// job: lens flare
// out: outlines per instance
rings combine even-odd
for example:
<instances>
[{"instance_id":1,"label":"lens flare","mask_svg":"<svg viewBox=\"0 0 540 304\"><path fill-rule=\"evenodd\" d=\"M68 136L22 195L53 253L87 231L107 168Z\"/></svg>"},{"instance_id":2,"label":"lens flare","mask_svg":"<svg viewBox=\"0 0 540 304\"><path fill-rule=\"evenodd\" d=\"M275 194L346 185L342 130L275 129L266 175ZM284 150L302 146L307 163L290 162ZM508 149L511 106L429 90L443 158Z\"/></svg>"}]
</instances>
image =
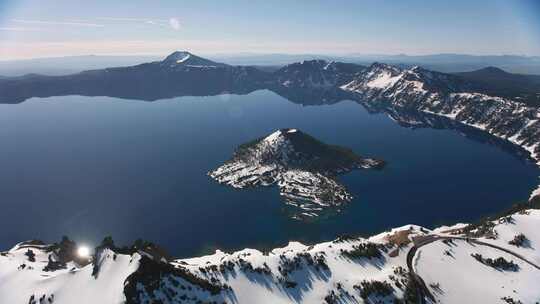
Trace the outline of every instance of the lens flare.
<instances>
[{"instance_id":1,"label":"lens flare","mask_svg":"<svg viewBox=\"0 0 540 304\"><path fill-rule=\"evenodd\" d=\"M79 246L77 250L77 255L82 258L88 258L90 255L90 248L86 246Z\"/></svg>"}]
</instances>

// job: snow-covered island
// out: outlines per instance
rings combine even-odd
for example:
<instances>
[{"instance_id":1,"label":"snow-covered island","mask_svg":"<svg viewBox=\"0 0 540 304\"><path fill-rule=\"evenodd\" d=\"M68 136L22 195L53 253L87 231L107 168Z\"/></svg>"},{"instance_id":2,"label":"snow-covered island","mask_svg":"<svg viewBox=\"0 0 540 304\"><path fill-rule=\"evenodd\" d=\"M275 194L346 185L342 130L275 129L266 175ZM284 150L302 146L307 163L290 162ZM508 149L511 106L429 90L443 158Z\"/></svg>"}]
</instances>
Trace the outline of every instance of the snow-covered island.
<instances>
[{"instance_id":1,"label":"snow-covered island","mask_svg":"<svg viewBox=\"0 0 540 304\"><path fill-rule=\"evenodd\" d=\"M340 146L328 145L297 129L280 129L267 136L239 146L230 161L208 174L220 183L237 188L277 185L280 190L280 194L287 204L300 208L301 212L295 216L304 218L317 216L318 212L327 207L338 206L351 200L352 196L343 185L336 180L337 175L356 169L383 168L384 161L359 156L349 149Z\"/></svg>"},{"instance_id":2,"label":"snow-covered island","mask_svg":"<svg viewBox=\"0 0 540 304\"><path fill-rule=\"evenodd\" d=\"M396 228L368 238L342 237L333 241L311 245L292 242L284 247L266 251L247 249L231 253L216 251L213 255L175 260L156 245L139 240L129 247L117 247L111 238L106 238L89 258L77 256L77 244L65 238L58 244L47 244L37 241L22 242L9 250L0 253L0 303L60 304L179 303L374 303L539 303L540 293L536 283L540 281L540 209L522 209L495 219L485 221L474 225L458 224L451 227L441 227L433 230L413 225Z\"/></svg>"}]
</instances>

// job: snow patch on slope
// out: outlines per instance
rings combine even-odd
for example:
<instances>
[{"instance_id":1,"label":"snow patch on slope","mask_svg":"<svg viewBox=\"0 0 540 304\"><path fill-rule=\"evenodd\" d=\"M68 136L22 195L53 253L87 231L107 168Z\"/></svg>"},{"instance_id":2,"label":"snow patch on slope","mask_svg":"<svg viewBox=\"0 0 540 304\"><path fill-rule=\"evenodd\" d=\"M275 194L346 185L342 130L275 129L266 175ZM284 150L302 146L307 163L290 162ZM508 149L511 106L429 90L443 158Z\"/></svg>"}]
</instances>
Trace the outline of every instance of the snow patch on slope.
<instances>
[{"instance_id":1,"label":"snow patch on slope","mask_svg":"<svg viewBox=\"0 0 540 304\"><path fill-rule=\"evenodd\" d=\"M388 72L384 72L380 74L374 79L367 82L366 85L367 86L371 88L385 88L390 87L396 83L399 80L400 76L393 76Z\"/></svg>"},{"instance_id":2,"label":"snow patch on slope","mask_svg":"<svg viewBox=\"0 0 540 304\"><path fill-rule=\"evenodd\" d=\"M434 286L433 291L440 303L504 303L500 300L505 297L517 298L524 303L535 303L540 297L539 291L530 284L540 281L540 271L528 264L517 259L513 256L504 252L500 252L489 247L480 246L462 241L454 241L454 245L449 246L441 242L435 242L423 247L417 252L415 264L416 271L428 285ZM471 256L473 254L480 254L484 257L495 258L502 257L508 261L512 261L520 267L518 271L504 271L481 263ZM450 255L444 253L448 251Z\"/></svg>"},{"instance_id":3,"label":"snow patch on slope","mask_svg":"<svg viewBox=\"0 0 540 304\"><path fill-rule=\"evenodd\" d=\"M191 55L190 54L186 54L183 58L178 58L176 61L177 65L178 64L182 63L186 61L190 58Z\"/></svg>"}]
</instances>

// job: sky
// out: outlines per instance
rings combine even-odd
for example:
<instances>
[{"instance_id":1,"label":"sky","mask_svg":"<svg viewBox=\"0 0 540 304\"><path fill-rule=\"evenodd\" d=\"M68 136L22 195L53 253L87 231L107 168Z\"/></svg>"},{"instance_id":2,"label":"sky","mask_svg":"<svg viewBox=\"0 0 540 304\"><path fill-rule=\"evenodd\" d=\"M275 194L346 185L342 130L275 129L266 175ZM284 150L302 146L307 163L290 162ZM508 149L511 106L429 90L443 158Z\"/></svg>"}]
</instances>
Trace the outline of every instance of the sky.
<instances>
[{"instance_id":1,"label":"sky","mask_svg":"<svg viewBox=\"0 0 540 304\"><path fill-rule=\"evenodd\" d=\"M440 53L483 54L496 55L506 54L540 56L540 0L431 0L427 1L411 0L296 0L292 1L270 0L229 0L225 1L143 0L0 0L0 60L81 55L163 55L178 49L203 54L272 53L344 55L349 54L404 54L415 55Z\"/></svg>"}]
</instances>

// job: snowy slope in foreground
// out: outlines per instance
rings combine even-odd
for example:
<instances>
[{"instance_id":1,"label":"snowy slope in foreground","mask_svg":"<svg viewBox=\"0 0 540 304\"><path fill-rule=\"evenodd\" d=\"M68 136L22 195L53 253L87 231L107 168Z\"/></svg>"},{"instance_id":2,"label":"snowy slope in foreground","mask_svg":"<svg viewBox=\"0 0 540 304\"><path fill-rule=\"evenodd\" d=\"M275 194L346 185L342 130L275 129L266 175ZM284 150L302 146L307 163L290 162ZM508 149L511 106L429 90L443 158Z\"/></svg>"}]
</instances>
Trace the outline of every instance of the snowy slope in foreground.
<instances>
[{"instance_id":1,"label":"snowy slope in foreground","mask_svg":"<svg viewBox=\"0 0 540 304\"><path fill-rule=\"evenodd\" d=\"M540 300L540 294L534 282L540 282L540 270L504 252L495 251L489 247L474 244L459 240L450 245L446 245L442 242L436 242L422 248L416 255L415 267L418 273L428 285L432 286L433 292L441 303L504 303L501 299L507 297L527 303L534 303ZM518 267L518 271L496 269L479 262L470 255L479 254L487 258L495 258L502 257L508 261L513 261Z\"/></svg>"},{"instance_id":2,"label":"snowy slope in foreground","mask_svg":"<svg viewBox=\"0 0 540 304\"><path fill-rule=\"evenodd\" d=\"M0 255L0 303L58 303L62 304L81 303L421 303L421 297L428 303L537 303L540 299L540 290L536 287L540 279L540 253L537 249L540 244L540 210L528 210L479 226L458 225L431 230L416 226L405 226L368 238L342 238L334 241L308 246L294 242L285 247L266 252L248 249L229 254L218 251L213 255L195 258L167 261L142 249L123 254L107 248L98 250L98 260L84 266L69 260L64 266L46 270L45 266L58 260L59 255L48 246L23 243Z\"/></svg>"},{"instance_id":3,"label":"snowy slope in foreground","mask_svg":"<svg viewBox=\"0 0 540 304\"><path fill-rule=\"evenodd\" d=\"M128 275L138 268L138 253L132 256L118 255L108 249L103 252L98 263L100 267L98 275L93 275L94 268L92 264L81 267L73 262L69 262L64 269L43 271L48 262L48 257L55 254L38 247L19 245L0 256L0 303L86 303L90 304L99 303L124 303L123 284ZM30 249L35 255L35 262L31 262L25 254Z\"/></svg>"}]
</instances>

